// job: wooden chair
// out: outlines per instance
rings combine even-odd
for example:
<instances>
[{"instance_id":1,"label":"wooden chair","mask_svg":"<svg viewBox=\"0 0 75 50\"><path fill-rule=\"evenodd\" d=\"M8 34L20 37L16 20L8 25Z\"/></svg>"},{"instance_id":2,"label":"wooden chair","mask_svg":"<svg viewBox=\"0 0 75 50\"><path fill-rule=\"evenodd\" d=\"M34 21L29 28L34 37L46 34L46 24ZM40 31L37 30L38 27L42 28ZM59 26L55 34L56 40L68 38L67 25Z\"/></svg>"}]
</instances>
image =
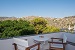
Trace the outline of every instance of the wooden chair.
<instances>
[{"instance_id":1,"label":"wooden chair","mask_svg":"<svg viewBox=\"0 0 75 50\"><path fill-rule=\"evenodd\" d=\"M51 38L51 41L47 42L49 43L49 50L65 50L65 47L67 43L66 41L67 39L66 35L63 35L63 38ZM62 42L54 42L55 39L58 39L60 41Z\"/></svg>"},{"instance_id":2,"label":"wooden chair","mask_svg":"<svg viewBox=\"0 0 75 50\"><path fill-rule=\"evenodd\" d=\"M21 39L17 38L13 38L14 40L14 44L13 42L14 48L14 50L40 50L40 43L36 43L36 44L30 46L28 45L28 41L26 40ZM37 48L34 47L38 46L37 47Z\"/></svg>"}]
</instances>

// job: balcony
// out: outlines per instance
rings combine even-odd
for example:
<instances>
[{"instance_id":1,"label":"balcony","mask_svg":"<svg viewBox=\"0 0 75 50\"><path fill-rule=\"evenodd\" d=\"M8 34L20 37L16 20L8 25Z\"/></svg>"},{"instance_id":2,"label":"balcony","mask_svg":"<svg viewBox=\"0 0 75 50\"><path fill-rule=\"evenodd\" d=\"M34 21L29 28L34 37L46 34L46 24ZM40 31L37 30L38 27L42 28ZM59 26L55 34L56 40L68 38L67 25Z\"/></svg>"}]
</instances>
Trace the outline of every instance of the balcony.
<instances>
[{"instance_id":1,"label":"balcony","mask_svg":"<svg viewBox=\"0 0 75 50\"><path fill-rule=\"evenodd\" d=\"M50 41L52 37L61 38L62 38L63 34L65 34L66 35L68 39L67 40L68 42L65 48L67 48L64 50L75 50L75 34L68 33L64 32L57 32L59 33L54 33L42 34L38 34L41 35L45 36L50 39L47 41ZM14 46L12 45L13 43L13 38L8 38L10 39L0 39L0 50L14 50ZM33 38L39 35L29 35L27 36L21 36L16 38L27 39L29 43L29 44L33 44L34 42ZM43 45L43 49L41 50L45 50L49 49L49 43L47 43Z\"/></svg>"}]
</instances>

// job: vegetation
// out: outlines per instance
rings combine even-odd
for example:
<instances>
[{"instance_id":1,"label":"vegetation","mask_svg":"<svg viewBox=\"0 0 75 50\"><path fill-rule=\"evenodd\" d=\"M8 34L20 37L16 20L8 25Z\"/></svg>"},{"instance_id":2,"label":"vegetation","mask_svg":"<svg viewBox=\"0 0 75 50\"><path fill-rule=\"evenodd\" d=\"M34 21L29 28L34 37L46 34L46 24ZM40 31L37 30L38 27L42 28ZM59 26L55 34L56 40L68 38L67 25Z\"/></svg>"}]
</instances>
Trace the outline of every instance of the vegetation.
<instances>
[{"instance_id":1,"label":"vegetation","mask_svg":"<svg viewBox=\"0 0 75 50\"><path fill-rule=\"evenodd\" d=\"M38 35L38 33L42 33L44 28L46 27L47 21L44 20L46 19L40 18L36 18L34 19L30 22L34 25L35 29L35 31Z\"/></svg>"},{"instance_id":2,"label":"vegetation","mask_svg":"<svg viewBox=\"0 0 75 50\"><path fill-rule=\"evenodd\" d=\"M14 20L15 21L7 20L5 21L1 21L0 24L0 35L1 33L0 38L4 38L17 36L24 35L35 34L35 31L33 26L31 25L30 24L28 21L18 20L20 21Z\"/></svg>"},{"instance_id":3,"label":"vegetation","mask_svg":"<svg viewBox=\"0 0 75 50\"><path fill-rule=\"evenodd\" d=\"M9 17L0 17L0 38L5 38L17 36L27 35L34 34L38 34L43 33L41 34L46 33L55 32L59 32L59 28L61 31L68 32L74 32L75 33L74 29L75 21L75 16L73 16L62 18L44 18L36 16L27 16L29 17L24 17L20 19L21 18ZM72 29L70 30L68 30L69 24Z\"/></svg>"},{"instance_id":4,"label":"vegetation","mask_svg":"<svg viewBox=\"0 0 75 50\"><path fill-rule=\"evenodd\" d=\"M59 30L59 29L53 26L48 25L47 21L43 18L39 17L40 18L36 18L30 21L30 22L25 20L19 19L21 20L8 20L0 21L0 38L5 38L17 36L27 35L34 34L45 33L54 32L58 32Z\"/></svg>"},{"instance_id":5,"label":"vegetation","mask_svg":"<svg viewBox=\"0 0 75 50\"><path fill-rule=\"evenodd\" d=\"M49 25L45 19L41 17L40 18L36 18L30 22L34 25L35 29L35 31L37 34L41 33L45 33L54 32L58 32L59 30L59 29L53 26L49 26Z\"/></svg>"}]
</instances>

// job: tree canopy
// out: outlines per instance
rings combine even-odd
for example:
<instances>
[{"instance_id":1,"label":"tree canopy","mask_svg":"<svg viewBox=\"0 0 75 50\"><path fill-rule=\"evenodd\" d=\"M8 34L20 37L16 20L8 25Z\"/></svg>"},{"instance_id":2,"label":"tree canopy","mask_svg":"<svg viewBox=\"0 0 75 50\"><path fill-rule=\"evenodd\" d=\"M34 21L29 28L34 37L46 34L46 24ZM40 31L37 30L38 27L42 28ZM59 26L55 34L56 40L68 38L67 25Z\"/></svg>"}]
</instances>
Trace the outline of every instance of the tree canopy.
<instances>
[{"instance_id":1,"label":"tree canopy","mask_svg":"<svg viewBox=\"0 0 75 50\"><path fill-rule=\"evenodd\" d=\"M58 32L59 30L59 29L53 26L49 26L47 22L44 18L40 17L38 18L36 18L31 21L31 22L34 26L35 27L35 31L37 34L42 33L54 32Z\"/></svg>"},{"instance_id":2,"label":"tree canopy","mask_svg":"<svg viewBox=\"0 0 75 50\"><path fill-rule=\"evenodd\" d=\"M5 38L17 36L27 35L34 34L46 33L53 32L58 32L59 30L59 29L53 26L50 26L44 18L40 17L38 18L36 18L30 21L19 19L21 20L12 20L14 21L10 20L0 21L0 38Z\"/></svg>"},{"instance_id":3,"label":"tree canopy","mask_svg":"<svg viewBox=\"0 0 75 50\"><path fill-rule=\"evenodd\" d=\"M1 21L0 24L0 37L3 38L11 37L24 35L35 34L35 31L33 26L29 24L31 23L30 22L22 20L17 20L19 21L15 20L13 21L9 20L5 20L7 21Z\"/></svg>"}]
</instances>

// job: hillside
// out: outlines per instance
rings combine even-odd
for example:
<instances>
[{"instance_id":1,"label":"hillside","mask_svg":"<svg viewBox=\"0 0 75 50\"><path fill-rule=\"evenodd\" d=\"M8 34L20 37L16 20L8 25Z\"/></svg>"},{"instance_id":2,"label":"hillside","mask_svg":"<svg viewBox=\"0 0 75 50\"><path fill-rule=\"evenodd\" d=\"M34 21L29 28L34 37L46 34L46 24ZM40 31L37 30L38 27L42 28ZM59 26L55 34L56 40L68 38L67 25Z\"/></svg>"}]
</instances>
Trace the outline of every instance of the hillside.
<instances>
[{"instance_id":1,"label":"hillside","mask_svg":"<svg viewBox=\"0 0 75 50\"><path fill-rule=\"evenodd\" d=\"M51 18L53 19L49 18L46 18L49 22L50 25L53 25L60 28L68 28L69 23L72 27L75 23L75 17L68 17L66 18Z\"/></svg>"},{"instance_id":2,"label":"hillside","mask_svg":"<svg viewBox=\"0 0 75 50\"><path fill-rule=\"evenodd\" d=\"M7 20L17 20L17 18L15 17L0 17L0 21Z\"/></svg>"},{"instance_id":3,"label":"hillside","mask_svg":"<svg viewBox=\"0 0 75 50\"><path fill-rule=\"evenodd\" d=\"M67 16L69 17L59 18L48 18L50 17L45 18L48 22L49 25L55 26L59 28L68 28L69 23L70 24L72 28L75 23L75 16ZM38 18L40 16L27 16L29 17L24 17L21 19L30 20L28 21L35 19L33 18Z\"/></svg>"},{"instance_id":4,"label":"hillside","mask_svg":"<svg viewBox=\"0 0 75 50\"><path fill-rule=\"evenodd\" d=\"M59 28L68 28L69 23L70 24L72 28L75 23L75 16L67 16L69 17L59 18L48 18L50 17L45 18L43 18L47 20L49 25L55 26ZM34 19L34 18L38 18L40 16L29 16L25 17L22 17L21 19L30 21ZM0 17L0 21L3 20L18 20L20 18L16 18L14 17L15 18L12 17L8 18L10 17Z\"/></svg>"}]
</instances>

